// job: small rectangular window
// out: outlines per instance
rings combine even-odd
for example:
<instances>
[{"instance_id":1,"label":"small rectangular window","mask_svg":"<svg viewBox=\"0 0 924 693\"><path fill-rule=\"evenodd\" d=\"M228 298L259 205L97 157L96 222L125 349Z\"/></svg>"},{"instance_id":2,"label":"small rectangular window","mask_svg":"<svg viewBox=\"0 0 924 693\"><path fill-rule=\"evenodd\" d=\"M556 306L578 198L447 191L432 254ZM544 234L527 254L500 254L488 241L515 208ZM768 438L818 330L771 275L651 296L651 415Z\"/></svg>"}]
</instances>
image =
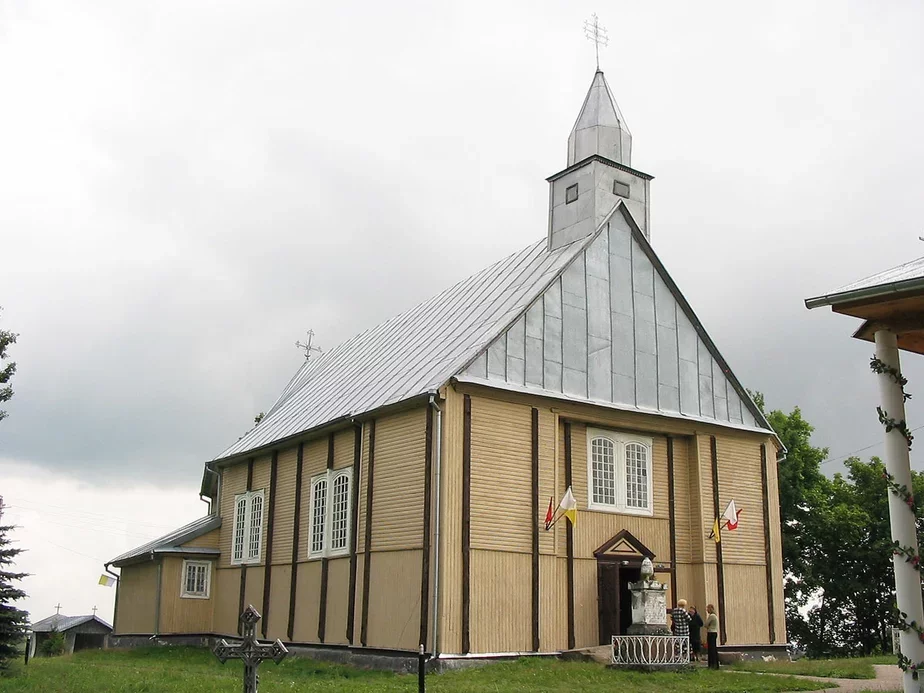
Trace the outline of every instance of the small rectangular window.
<instances>
[{"instance_id":1,"label":"small rectangular window","mask_svg":"<svg viewBox=\"0 0 924 693\"><path fill-rule=\"evenodd\" d=\"M207 561L194 561L184 560L183 565L183 588L181 594L181 598L192 598L205 599L209 598L210 588L210 581L211 563Z\"/></svg>"},{"instance_id":2,"label":"small rectangular window","mask_svg":"<svg viewBox=\"0 0 924 693\"><path fill-rule=\"evenodd\" d=\"M574 184L566 188L565 201L567 205L577 200L578 196L578 185Z\"/></svg>"},{"instance_id":3,"label":"small rectangular window","mask_svg":"<svg viewBox=\"0 0 924 693\"><path fill-rule=\"evenodd\" d=\"M630 198L630 186L627 184L622 182L618 181L614 181L613 192L616 195L625 198Z\"/></svg>"}]
</instances>

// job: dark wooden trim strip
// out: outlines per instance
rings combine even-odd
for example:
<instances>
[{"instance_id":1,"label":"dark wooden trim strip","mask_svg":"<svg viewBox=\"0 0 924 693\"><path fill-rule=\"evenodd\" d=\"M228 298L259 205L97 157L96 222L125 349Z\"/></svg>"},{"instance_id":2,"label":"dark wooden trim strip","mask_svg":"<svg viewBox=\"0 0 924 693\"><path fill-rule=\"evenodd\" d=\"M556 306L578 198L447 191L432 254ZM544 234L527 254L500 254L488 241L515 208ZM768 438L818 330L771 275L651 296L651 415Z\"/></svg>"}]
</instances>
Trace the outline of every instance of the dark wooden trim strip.
<instances>
[{"instance_id":1,"label":"dark wooden trim strip","mask_svg":"<svg viewBox=\"0 0 924 693\"><path fill-rule=\"evenodd\" d=\"M675 488L674 469L674 441L672 437L668 435L667 443L668 485L669 519L669 533L671 590L671 606L676 605L677 601L676 568L677 563L676 532Z\"/></svg>"},{"instance_id":2,"label":"dark wooden trim strip","mask_svg":"<svg viewBox=\"0 0 924 693\"><path fill-rule=\"evenodd\" d=\"M567 579L567 587L568 649L575 649L575 615L574 592L574 552L573 527L570 521L565 520L566 529ZM566 421L564 425L565 480L565 488L572 487L572 432L571 423Z\"/></svg>"},{"instance_id":3,"label":"dark wooden trim strip","mask_svg":"<svg viewBox=\"0 0 924 693\"><path fill-rule=\"evenodd\" d=\"M357 423L354 427L354 452L351 497L351 509L349 587L346 632L346 639L349 644L353 644L356 599L356 579L358 566L357 547L359 485L362 450L362 425Z\"/></svg>"},{"instance_id":4,"label":"dark wooden trim strip","mask_svg":"<svg viewBox=\"0 0 924 693\"><path fill-rule=\"evenodd\" d=\"M278 452L274 451L272 455L271 464L268 517L267 526L267 537L264 555L264 578L262 608L262 632L265 639L267 635L270 610L270 599L272 575L272 559L276 498L278 466Z\"/></svg>"},{"instance_id":5,"label":"dark wooden trim strip","mask_svg":"<svg viewBox=\"0 0 924 693\"><path fill-rule=\"evenodd\" d=\"M370 429L369 444L369 455L367 475L365 532L364 543L364 566L360 641L362 646L367 646L369 603L370 580L371 574L371 553L373 509L374 462L375 442L375 419L369 422Z\"/></svg>"},{"instance_id":6,"label":"dark wooden trim strip","mask_svg":"<svg viewBox=\"0 0 924 693\"><path fill-rule=\"evenodd\" d=\"M532 544L531 616L532 626L532 649L535 653L540 651L540 566L539 539L539 412L538 408L532 408L531 443L531 486L532 500L531 504Z\"/></svg>"},{"instance_id":7,"label":"dark wooden trim strip","mask_svg":"<svg viewBox=\"0 0 924 693\"><path fill-rule=\"evenodd\" d=\"M471 530L471 467L472 421L471 398L469 394L464 395L462 457L462 549L461 566L462 570L461 645L462 653L467 655L470 651L470 568Z\"/></svg>"},{"instance_id":8,"label":"dark wooden trim strip","mask_svg":"<svg viewBox=\"0 0 924 693\"><path fill-rule=\"evenodd\" d=\"M328 595L329 565L329 560L326 556L321 559L321 571L319 597L318 628L317 630L319 642L324 643L325 639ZM335 437L334 433L330 433L328 437L328 449L326 466L327 470L332 470L334 466L334 449ZM328 484L327 501L328 504L332 502L332 486Z\"/></svg>"},{"instance_id":9,"label":"dark wooden trim strip","mask_svg":"<svg viewBox=\"0 0 924 693\"><path fill-rule=\"evenodd\" d=\"M293 640L296 606L298 564L298 554L300 538L301 508L303 473L303 451L304 443L298 445L297 458L294 517L293 524L293 541L292 548L290 594L287 633L289 641Z\"/></svg>"},{"instance_id":10,"label":"dark wooden trim strip","mask_svg":"<svg viewBox=\"0 0 924 693\"><path fill-rule=\"evenodd\" d=\"M426 416L425 444L424 495L422 538L423 545L422 550L420 608L420 625L419 642L426 651L429 620L431 541L432 484L433 446L433 407L428 405Z\"/></svg>"},{"instance_id":11,"label":"dark wooden trim strip","mask_svg":"<svg viewBox=\"0 0 924 693\"><path fill-rule=\"evenodd\" d=\"M775 625L775 610L773 586L771 541L768 480L768 468L766 444L761 444L760 450L761 460L762 501L763 507L764 538L766 567L766 581L768 609L769 642L774 645L776 640Z\"/></svg>"},{"instance_id":12,"label":"dark wooden trim strip","mask_svg":"<svg viewBox=\"0 0 924 693\"><path fill-rule=\"evenodd\" d=\"M245 606L245 598L246 586L247 568L247 564L241 564L241 580L239 596L239 602L238 617L243 613ZM246 491L252 491L254 461L251 457L248 461L246 484ZM238 634L243 635L242 625L238 619ZM234 539L232 533L232 552ZM245 551L246 549L246 536L245 538ZM235 504L235 512L236 510L236 502Z\"/></svg>"},{"instance_id":13,"label":"dark wooden trim strip","mask_svg":"<svg viewBox=\"0 0 924 693\"><path fill-rule=\"evenodd\" d=\"M724 580L724 569L722 544L720 540L715 544L716 550L716 563L718 602L718 615L720 627L720 644L725 645L727 640ZM714 517L719 519L720 509L718 465L717 454L717 442L715 436L711 436L711 455L713 498Z\"/></svg>"}]
</instances>

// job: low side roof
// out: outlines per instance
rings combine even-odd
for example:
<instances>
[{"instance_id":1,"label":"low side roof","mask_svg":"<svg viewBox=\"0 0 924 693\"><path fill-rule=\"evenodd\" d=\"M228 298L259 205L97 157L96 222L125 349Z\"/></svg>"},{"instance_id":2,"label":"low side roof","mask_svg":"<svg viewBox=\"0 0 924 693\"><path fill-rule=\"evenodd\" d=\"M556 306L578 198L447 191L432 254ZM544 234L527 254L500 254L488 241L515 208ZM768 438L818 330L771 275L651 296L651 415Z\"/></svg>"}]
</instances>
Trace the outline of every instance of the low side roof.
<instances>
[{"instance_id":1,"label":"low side roof","mask_svg":"<svg viewBox=\"0 0 924 693\"><path fill-rule=\"evenodd\" d=\"M96 621L105 627L111 630L112 626L95 615L73 616L66 616L62 614L56 614L41 620L31 626L32 632L51 632L55 630L62 632L91 621Z\"/></svg>"},{"instance_id":2,"label":"low side roof","mask_svg":"<svg viewBox=\"0 0 924 693\"><path fill-rule=\"evenodd\" d=\"M216 515L209 515L198 519L166 535L124 553L109 561L107 565L122 565L135 559L146 556L152 553L189 553L218 554L218 549L198 548L182 548L183 544L220 527L222 522L221 518Z\"/></svg>"},{"instance_id":3,"label":"low side roof","mask_svg":"<svg viewBox=\"0 0 924 693\"><path fill-rule=\"evenodd\" d=\"M348 418L434 391L444 384L518 316L585 246L586 240L549 252L543 239L479 272L406 312L356 336L320 357L305 364L296 374L261 422L216 458L222 460L260 449L330 422Z\"/></svg>"},{"instance_id":4,"label":"low side roof","mask_svg":"<svg viewBox=\"0 0 924 693\"><path fill-rule=\"evenodd\" d=\"M878 297L896 293L924 289L924 257L922 257L867 277L840 287L820 296L809 298L805 300L806 307L810 309L823 306L835 306L843 303Z\"/></svg>"}]
</instances>

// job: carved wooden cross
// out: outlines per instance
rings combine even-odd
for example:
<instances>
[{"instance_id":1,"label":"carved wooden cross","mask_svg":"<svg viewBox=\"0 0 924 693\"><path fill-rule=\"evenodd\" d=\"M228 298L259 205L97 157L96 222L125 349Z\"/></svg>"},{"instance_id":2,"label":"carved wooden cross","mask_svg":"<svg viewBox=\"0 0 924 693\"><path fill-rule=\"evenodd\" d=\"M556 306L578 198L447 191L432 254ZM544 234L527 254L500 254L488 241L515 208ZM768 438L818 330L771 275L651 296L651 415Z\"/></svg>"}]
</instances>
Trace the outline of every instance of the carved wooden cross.
<instances>
[{"instance_id":1,"label":"carved wooden cross","mask_svg":"<svg viewBox=\"0 0 924 693\"><path fill-rule=\"evenodd\" d=\"M229 643L224 639L220 640L214 647L213 652L223 665L228 659L241 659L244 663L244 672L243 693L258 693L258 679L257 669L260 663L265 660L272 660L278 665L288 654L288 650L279 639L269 644L262 644L258 642L255 636L257 622L261 619L261 616L251 604L242 614L240 618L244 640L239 643Z\"/></svg>"}]
</instances>

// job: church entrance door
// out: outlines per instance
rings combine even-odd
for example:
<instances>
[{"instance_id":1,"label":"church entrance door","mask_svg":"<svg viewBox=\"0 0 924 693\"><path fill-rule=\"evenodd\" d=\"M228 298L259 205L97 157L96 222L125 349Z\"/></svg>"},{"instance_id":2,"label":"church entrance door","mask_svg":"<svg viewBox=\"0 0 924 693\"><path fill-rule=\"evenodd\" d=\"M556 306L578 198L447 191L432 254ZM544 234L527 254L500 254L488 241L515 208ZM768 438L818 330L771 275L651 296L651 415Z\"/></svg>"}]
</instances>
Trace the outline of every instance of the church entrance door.
<instances>
[{"instance_id":1,"label":"church entrance door","mask_svg":"<svg viewBox=\"0 0 924 693\"><path fill-rule=\"evenodd\" d=\"M599 641L602 646L610 644L612 635L626 634L631 623L631 594L628 583L640 580L640 563L624 561L597 560L598 592Z\"/></svg>"}]
</instances>

